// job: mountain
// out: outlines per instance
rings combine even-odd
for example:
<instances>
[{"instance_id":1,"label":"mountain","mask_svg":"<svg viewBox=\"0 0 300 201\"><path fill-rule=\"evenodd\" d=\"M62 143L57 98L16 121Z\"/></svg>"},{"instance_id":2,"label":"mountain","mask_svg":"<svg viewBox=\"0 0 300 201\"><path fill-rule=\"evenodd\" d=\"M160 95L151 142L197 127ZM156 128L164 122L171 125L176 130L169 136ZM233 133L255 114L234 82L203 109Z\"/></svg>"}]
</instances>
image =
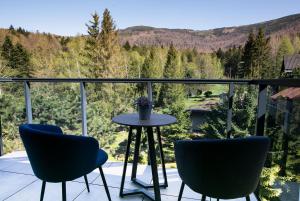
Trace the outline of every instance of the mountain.
<instances>
[{"instance_id":1,"label":"mountain","mask_svg":"<svg viewBox=\"0 0 300 201\"><path fill-rule=\"evenodd\" d=\"M251 30L255 31L261 27L265 29L267 35L272 37L272 40L277 40L281 36L286 34L291 35L300 34L300 14L296 14L277 19L255 24L241 26L220 28L201 31L186 29L177 29L157 28L146 26L135 26L120 30L119 31L121 43L124 44L127 40L132 45L145 45L147 46L152 45L156 46L160 45L167 46L173 43L176 47L181 49L194 48L201 52L209 52L219 49L217 48L227 49L235 45L235 46L244 45L248 35Z\"/></svg>"},{"instance_id":2,"label":"mountain","mask_svg":"<svg viewBox=\"0 0 300 201\"><path fill-rule=\"evenodd\" d=\"M146 26L135 26L119 30L120 43L125 44L127 40L131 45L160 46L169 46L172 42L178 49L191 49L195 47L199 52L211 52L220 48L227 49L235 45L236 46L243 45L247 39L249 32L252 30L256 31L260 27L264 28L268 36L271 36L271 42L272 50L275 50L279 40L282 35L291 35L300 34L300 14L296 14L277 19L260 23L248 25L232 27L227 27L201 31L186 29L176 29L158 28ZM19 28L13 31L6 29L0 28L0 45L3 42L6 35L11 35L13 42L19 42L29 50L55 52L62 48L61 39L64 37L48 33L43 33L35 32L37 33L27 32ZM77 36L73 38L82 38L86 36Z\"/></svg>"}]
</instances>

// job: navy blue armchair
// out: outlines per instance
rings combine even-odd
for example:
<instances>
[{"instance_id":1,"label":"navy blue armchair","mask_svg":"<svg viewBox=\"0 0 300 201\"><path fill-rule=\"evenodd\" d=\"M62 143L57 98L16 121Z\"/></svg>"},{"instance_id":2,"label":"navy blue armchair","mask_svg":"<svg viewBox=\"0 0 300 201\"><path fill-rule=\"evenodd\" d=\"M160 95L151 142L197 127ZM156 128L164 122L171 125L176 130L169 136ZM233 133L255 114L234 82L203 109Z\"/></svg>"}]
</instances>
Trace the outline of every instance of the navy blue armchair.
<instances>
[{"instance_id":1,"label":"navy blue armchair","mask_svg":"<svg viewBox=\"0 0 300 201\"><path fill-rule=\"evenodd\" d=\"M98 167L100 172L106 192L109 201L111 201L110 195L103 171L101 166L108 160L108 155L103 150L99 149L99 145L97 140L91 137L78 136L72 135L64 135L62 131L59 127L51 125L29 124L24 124L19 127L19 131L33 171L36 176L43 181L40 200L43 200L45 190L46 182L62 183L62 193L63 201L66 201L66 182L76 179L82 176L84 176L88 192L89 190L88 182L86 175Z\"/></svg>"},{"instance_id":2,"label":"navy blue armchair","mask_svg":"<svg viewBox=\"0 0 300 201\"><path fill-rule=\"evenodd\" d=\"M178 200L182 200L181 199L185 184L198 193L202 194L202 201L206 200L206 196L221 199L233 199L242 197L246 197L246 200L250 200L249 195L254 192L258 184L260 175L265 162L269 146L269 139L266 137L248 137L248 138L217 140L206 139L200 140L179 141L175 142L175 154L178 171L180 176L183 181L181 187Z\"/></svg>"}]
</instances>

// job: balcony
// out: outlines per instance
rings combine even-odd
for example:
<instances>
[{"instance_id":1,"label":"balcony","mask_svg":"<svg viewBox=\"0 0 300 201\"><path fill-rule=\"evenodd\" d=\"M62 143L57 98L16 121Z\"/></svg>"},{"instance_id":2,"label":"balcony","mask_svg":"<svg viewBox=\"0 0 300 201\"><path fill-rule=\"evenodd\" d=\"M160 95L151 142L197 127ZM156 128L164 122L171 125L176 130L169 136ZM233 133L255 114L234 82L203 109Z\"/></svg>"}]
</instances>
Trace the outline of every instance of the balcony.
<instances>
[{"instance_id":1,"label":"balcony","mask_svg":"<svg viewBox=\"0 0 300 201\"><path fill-rule=\"evenodd\" d=\"M20 151L5 155L0 158L0 181L1 187L0 200L15 201L25 200L24 201L31 200L29 201L39 200L41 186L42 182L34 176L30 164L24 151ZM71 182L67 182L67 196L68 200L83 201L93 201L97 200L105 201L107 198L103 186L101 178L99 178L99 172L96 170L89 174L88 177L91 193L87 192L83 177ZM121 162L107 162L103 168L112 198L113 201L129 200L138 201L146 200L148 199L141 196L134 196L122 198L119 198L119 192L123 163ZM174 167L167 170L169 186L167 189L161 189L162 201L177 201L177 198L181 183L177 170ZM61 185L59 184L48 183L46 188L44 200L46 201L61 200ZM143 165L139 165L137 173L137 177L150 184L151 182L151 170L149 166ZM183 195L182 201L200 200L201 196L189 189L187 187ZM131 183L130 180L131 165L129 164L127 172L125 189L131 189L139 187ZM244 197L240 199L236 199L233 201L244 201ZM251 195L251 200L257 200L254 195ZM162 178L161 170L159 171L160 180Z\"/></svg>"},{"instance_id":2,"label":"balcony","mask_svg":"<svg viewBox=\"0 0 300 201\"><path fill-rule=\"evenodd\" d=\"M224 85L228 88L227 94L226 129L227 137L231 137L234 108L233 110L233 100L235 92L235 86L253 86L257 91L256 122L255 131L251 135L265 135L268 128L266 124L266 116L272 106L270 102L270 87L280 87L284 88L293 87L300 87L300 79L288 80L206 80L192 79L188 80L182 79L0 79L0 85L10 84L22 86L24 91L25 118L28 123L34 122L32 88L35 84L46 84L50 83L61 84L71 84L79 87L78 96L80 92L80 105L81 129L80 133L83 135L88 135L88 118L87 114L88 100L87 85L100 84L107 83L116 85L121 84L144 84L147 92L148 98L152 100L154 95L153 90L153 85L162 84L207 85L215 84ZM0 157L0 200L39 200L41 182L34 176L25 152L23 151L14 151ZM89 194L85 187L83 178L78 179L67 184L67 196L68 200L106 200L106 195L97 171L96 170L88 175L91 191ZM113 200L147 200L147 198L140 196L133 196L122 198L119 197L119 190L123 165L122 160L115 162L112 160L103 167ZM169 184L168 189L161 189L162 200L171 201L176 200L180 189L181 181L175 168L168 168L167 173ZM283 193L281 200L297 201L299 198L299 183L293 181L283 187L288 193ZM49 184L46 188L45 196L45 200L61 200L61 186L58 184ZM137 175L142 178L146 182L151 183L151 169L146 165L139 165ZM186 187L182 200L200 200L201 196ZM291 114L287 116L282 124L283 132L288 132L289 122L291 118ZM126 182L125 188L130 189L135 188L135 185L131 183L128 175ZM250 200L260 200L259 196L252 194ZM3 145L0 134L0 156L2 153ZM288 107L285 107L285 102L283 102L283 113L288 112ZM288 156L288 150L281 150L281 154ZM130 166L126 173L130 174ZM284 141L288 143L290 138L288 138ZM159 175L162 179L161 170ZM9 123L1 121L2 124ZM297 177L299 177L299 172L297 172ZM243 198L235 200L245 200ZM296 123L299 120L297 116ZM272 167L273 163L268 165ZM125 131L127 129L121 128Z\"/></svg>"}]
</instances>

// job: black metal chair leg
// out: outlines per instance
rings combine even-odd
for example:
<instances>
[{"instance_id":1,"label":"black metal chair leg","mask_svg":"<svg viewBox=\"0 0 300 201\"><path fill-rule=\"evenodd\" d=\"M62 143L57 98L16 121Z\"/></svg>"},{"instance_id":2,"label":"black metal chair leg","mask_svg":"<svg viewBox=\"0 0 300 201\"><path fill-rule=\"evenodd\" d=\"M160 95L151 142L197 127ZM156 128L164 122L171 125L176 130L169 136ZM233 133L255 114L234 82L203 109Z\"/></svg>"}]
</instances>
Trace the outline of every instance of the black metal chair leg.
<instances>
[{"instance_id":1,"label":"black metal chair leg","mask_svg":"<svg viewBox=\"0 0 300 201\"><path fill-rule=\"evenodd\" d=\"M206 196L204 195L202 195L201 201L205 201L206 200Z\"/></svg>"},{"instance_id":2,"label":"black metal chair leg","mask_svg":"<svg viewBox=\"0 0 300 201\"><path fill-rule=\"evenodd\" d=\"M46 181L43 181L42 184L41 194L40 197L40 201L43 201L45 189L46 183Z\"/></svg>"},{"instance_id":3,"label":"black metal chair leg","mask_svg":"<svg viewBox=\"0 0 300 201\"><path fill-rule=\"evenodd\" d=\"M178 199L178 201L181 201L182 195L184 190L184 186L185 186L184 182L182 182L179 194Z\"/></svg>"},{"instance_id":4,"label":"black metal chair leg","mask_svg":"<svg viewBox=\"0 0 300 201\"><path fill-rule=\"evenodd\" d=\"M86 184L87 190L89 193L90 191L88 182L87 175L84 175L84 179Z\"/></svg>"},{"instance_id":5,"label":"black metal chair leg","mask_svg":"<svg viewBox=\"0 0 300 201\"><path fill-rule=\"evenodd\" d=\"M248 196L250 195L246 196L246 201L250 201L250 196Z\"/></svg>"},{"instance_id":6,"label":"black metal chair leg","mask_svg":"<svg viewBox=\"0 0 300 201\"><path fill-rule=\"evenodd\" d=\"M66 201L66 182L62 182L62 200L65 201Z\"/></svg>"},{"instance_id":7,"label":"black metal chair leg","mask_svg":"<svg viewBox=\"0 0 300 201\"><path fill-rule=\"evenodd\" d=\"M108 187L106 181L102 168L103 167L99 167L99 169L102 179L105 189L107 196L109 201L111 201L111 199Z\"/></svg>"}]
</instances>

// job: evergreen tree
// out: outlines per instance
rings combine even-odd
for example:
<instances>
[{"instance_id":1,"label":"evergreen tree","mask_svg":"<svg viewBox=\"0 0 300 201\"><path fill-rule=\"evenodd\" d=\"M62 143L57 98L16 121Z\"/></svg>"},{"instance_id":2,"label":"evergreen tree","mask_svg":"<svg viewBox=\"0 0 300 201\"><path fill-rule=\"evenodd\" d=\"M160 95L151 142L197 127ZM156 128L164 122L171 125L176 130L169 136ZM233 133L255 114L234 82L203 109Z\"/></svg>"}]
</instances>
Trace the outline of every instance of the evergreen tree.
<instances>
[{"instance_id":1,"label":"evergreen tree","mask_svg":"<svg viewBox=\"0 0 300 201\"><path fill-rule=\"evenodd\" d=\"M19 77L31 77L33 73L31 68L30 65L30 57L28 52L27 51L21 44L17 43L13 49L10 60L8 62L8 66L16 70L16 75Z\"/></svg>"},{"instance_id":2,"label":"evergreen tree","mask_svg":"<svg viewBox=\"0 0 300 201\"><path fill-rule=\"evenodd\" d=\"M243 51L241 47L238 47L238 48L234 46L234 47L229 49L229 50L224 53L223 59L225 71L225 75L231 78L236 78L239 71L240 61L241 63L242 51Z\"/></svg>"},{"instance_id":3,"label":"evergreen tree","mask_svg":"<svg viewBox=\"0 0 300 201\"><path fill-rule=\"evenodd\" d=\"M120 75L120 69L116 68L115 68L117 64L118 66L118 61L120 58L120 50L118 38L118 33L116 29L116 27L108 9L105 9L104 13L103 14L103 19L101 25L101 31L99 35L100 39L101 49L100 59L104 69L103 68L105 76Z\"/></svg>"},{"instance_id":4,"label":"evergreen tree","mask_svg":"<svg viewBox=\"0 0 300 201\"><path fill-rule=\"evenodd\" d=\"M167 60L164 68L163 77L166 78L181 78L183 77L183 73L180 64L180 59L179 54L173 45L172 43L167 54ZM180 85L164 84L161 88L159 95L159 105L164 106L175 104L173 103L177 101L182 101L184 97L183 87Z\"/></svg>"},{"instance_id":5,"label":"evergreen tree","mask_svg":"<svg viewBox=\"0 0 300 201\"><path fill-rule=\"evenodd\" d=\"M181 78L182 76L182 70L180 64L180 59L178 51L175 48L173 44L172 43L167 54L167 60L165 65L164 72L163 74L164 78Z\"/></svg>"},{"instance_id":6,"label":"evergreen tree","mask_svg":"<svg viewBox=\"0 0 300 201\"><path fill-rule=\"evenodd\" d=\"M129 42L130 41L126 41L126 42L123 47L125 50L130 51L131 50L131 46Z\"/></svg>"},{"instance_id":7,"label":"evergreen tree","mask_svg":"<svg viewBox=\"0 0 300 201\"><path fill-rule=\"evenodd\" d=\"M115 25L108 9L104 9L103 18L101 24L101 29L99 26L99 17L97 13L92 14L93 19L90 21L90 25L87 25L88 29L89 36L86 42L86 50L88 58L90 58L92 63L91 62L92 69L91 67L90 71L93 77L112 77L117 74L119 78L122 74L122 70L116 67L120 62L120 49L118 41L118 34Z\"/></svg>"},{"instance_id":8,"label":"evergreen tree","mask_svg":"<svg viewBox=\"0 0 300 201\"><path fill-rule=\"evenodd\" d=\"M14 27L12 26L14 25L10 25L9 30L11 31L15 31Z\"/></svg>"},{"instance_id":9,"label":"evergreen tree","mask_svg":"<svg viewBox=\"0 0 300 201\"><path fill-rule=\"evenodd\" d=\"M271 49L269 43L270 38L266 38L265 36L264 29L260 28L256 37L255 41L254 56L255 54L254 64L254 68L252 68L252 70L251 74L253 78L273 78L279 76L278 72L274 72L275 69L273 68L271 60Z\"/></svg>"},{"instance_id":10,"label":"evergreen tree","mask_svg":"<svg viewBox=\"0 0 300 201\"><path fill-rule=\"evenodd\" d=\"M163 70L161 66L161 62L159 56L159 52L157 49L157 48L152 47L148 55L145 59L141 70L141 77L144 78L157 78L162 77Z\"/></svg>"},{"instance_id":11,"label":"evergreen tree","mask_svg":"<svg viewBox=\"0 0 300 201\"><path fill-rule=\"evenodd\" d=\"M225 55L223 54L225 54L223 50L220 48L219 48L216 53L216 55L219 59L223 60Z\"/></svg>"},{"instance_id":12,"label":"evergreen tree","mask_svg":"<svg viewBox=\"0 0 300 201\"><path fill-rule=\"evenodd\" d=\"M238 74L238 76L242 78L246 77L257 78L273 78L278 76L278 74L275 70L273 65L271 61L271 55L270 38L266 38L264 31L261 27L256 35L252 32L249 33L248 39L244 47L244 49L242 59L242 65L239 65Z\"/></svg>"},{"instance_id":13,"label":"evergreen tree","mask_svg":"<svg viewBox=\"0 0 300 201\"><path fill-rule=\"evenodd\" d=\"M12 54L12 52L14 48L13 44L9 36L6 36L2 45L1 50L1 55L3 58L4 59L8 61L9 61Z\"/></svg>"},{"instance_id":14,"label":"evergreen tree","mask_svg":"<svg viewBox=\"0 0 300 201\"><path fill-rule=\"evenodd\" d=\"M31 77L33 73L31 68L30 65L30 56L26 49L19 43L18 43L14 46L12 42L8 36L7 35L2 46L1 54L2 58L6 61L6 66L10 68L15 72L14 75L18 77Z\"/></svg>"},{"instance_id":15,"label":"evergreen tree","mask_svg":"<svg viewBox=\"0 0 300 201\"><path fill-rule=\"evenodd\" d=\"M245 45L243 53L242 60L244 62L243 65L239 66L239 77L242 78L250 76L251 70L252 69L254 65L253 63L255 56L254 52L255 50L255 36L253 32L254 31L251 31L248 37L248 39Z\"/></svg>"},{"instance_id":16,"label":"evergreen tree","mask_svg":"<svg viewBox=\"0 0 300 201\"><path fill-rule=\"evenodd\" d=\"M99 26L100 22L99 19L99 15L95 12L96 13L92 14L92 20L88 22L91 24L86 24L88 31L87 31L89 35L86 41L85 48L87 57L92 61L90 62L92 63L88 64L92 66L91 72L95 75L92 75L96 77L101 77L100 56L101 51L99 50L101 49L99 37L100 30L99 32L100 27Z\"/></svg>"},{"instance_id":17,"label":"evergreen tree","mask_svg":"<svg viewBox=\"0 0 300 201\"><path fill-rule=\"evenodd\" d=\"M12 26L14 25L10 25L9 29L10 33L14 34L12 35L16 34L16 31L14 27Z\"/></svg>"}]
</instances>

